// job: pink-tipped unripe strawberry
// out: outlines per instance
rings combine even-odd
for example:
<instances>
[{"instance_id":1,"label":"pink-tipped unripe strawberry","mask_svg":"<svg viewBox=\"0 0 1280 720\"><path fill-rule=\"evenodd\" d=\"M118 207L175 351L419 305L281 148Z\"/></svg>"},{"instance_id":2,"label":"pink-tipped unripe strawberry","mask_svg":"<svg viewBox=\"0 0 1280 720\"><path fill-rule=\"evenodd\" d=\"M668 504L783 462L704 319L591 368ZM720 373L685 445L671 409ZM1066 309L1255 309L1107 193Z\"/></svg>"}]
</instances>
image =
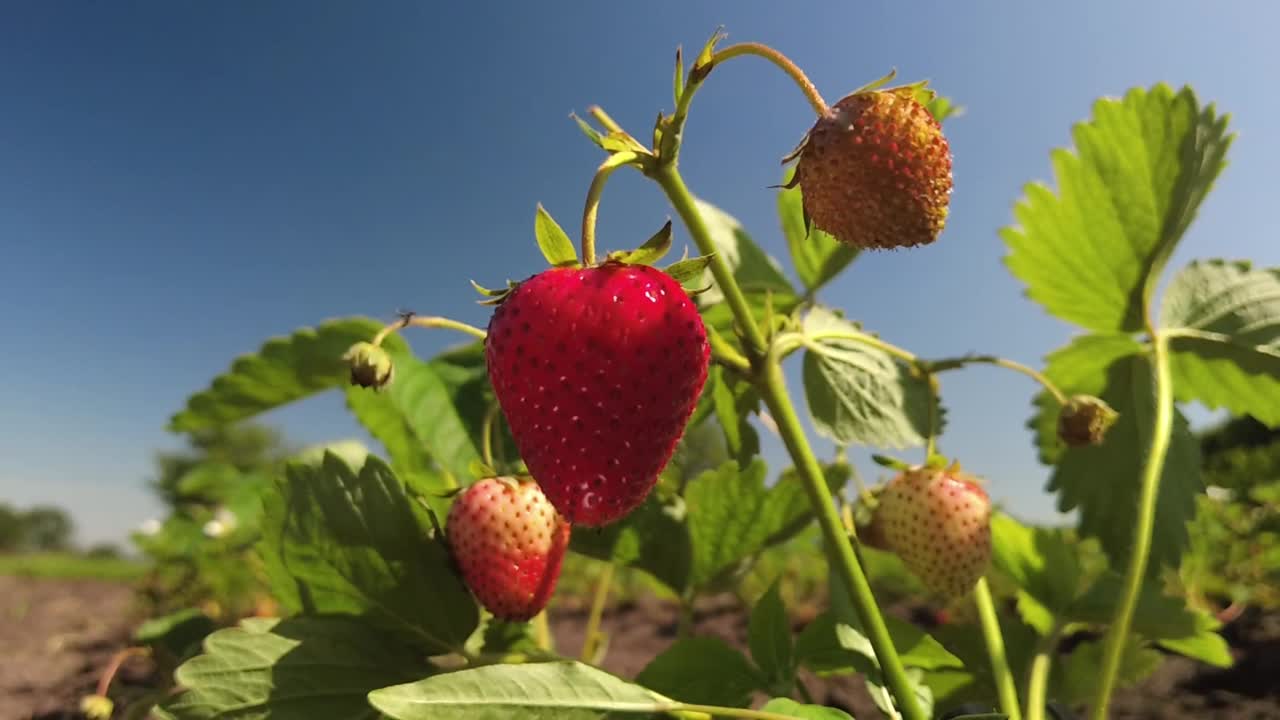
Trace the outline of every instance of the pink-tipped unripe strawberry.
<instances>
[{"instance_id":1,"label":"pink-tipped unripe strawberry","mask_svg":"<svg viewBox=\"0 0 1280 720\"><path fill-rule=\"evenodd\" d=\"M886 485L880 495L876 515L886 544L921 581L930 590L944 598L953 598L967 593L986 571L991 555L990 502L987 494L974 478L956 469L940 469L921 467L903 471Z\"/></svg>"},{"instance_id":2,"label":"pink-tipped unripe strawberry","mask_svg":"<svg viewBox=\"0 0 1280 720\"><path fill-rule=\"evenodd\" d=\"M446 528L448 545L466 583L481 604L497 618L523 622L538 614L546 605L555 587L570 537L570 526L555 510L534 481L501 477L481 480L473 484L454 501L449 513Z\"/></svg>"},{"instance_id":3,"label":"pink-tipped unripe strawberry","mask_svg":"<svg viewBox=\"0 0 1280 720\"><path fill-rule=\"evenodd\" d=\"M949 145L938 122L916 98L916 87L860 91L841 99L813 126L802 145L793 182L801 187L804 210L814 225L844 243L859 248L894 248L929 244L936 240L946 223L952 186L952 163Z\"/></svg>"},{"instance_id":4,"label":"pink-tipped unripe strawberry","mask_svg":"<svg viewBox=\"0 0 1280 720\"><path fill-rule=\"evenodd\" d=\"M610 261L598 267L549 269L517 285L499 304L489 324L486 351L488 374L523 460L554 506L574 525L600 526L617 520L643 502L667 464L697 402L707 376L709 352L705 326L688 294L676 280L657 268Z\"/></svg>"}]
</instances>

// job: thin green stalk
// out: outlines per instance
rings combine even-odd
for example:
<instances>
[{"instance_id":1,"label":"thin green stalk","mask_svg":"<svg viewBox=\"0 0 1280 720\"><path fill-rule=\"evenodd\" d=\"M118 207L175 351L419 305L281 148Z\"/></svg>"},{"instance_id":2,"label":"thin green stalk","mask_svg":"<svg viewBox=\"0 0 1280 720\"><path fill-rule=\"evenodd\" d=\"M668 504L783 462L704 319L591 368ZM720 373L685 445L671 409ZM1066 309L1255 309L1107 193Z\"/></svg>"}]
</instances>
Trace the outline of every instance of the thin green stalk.
<instances>
[{"instance_id":1,"label":"thin green stalk","mask_svg":"<svg viewBox=\"0 0 1280 720\"><path fill-rule=\"evenodd\" d=\"M1099 682L1091 711L1092 720L1105 720L1136 606L1148 565L1160 481L1169 445L1173 419L1173 397L1168 354L1168 340L1152 327L1152 360L1154 367L1155 416L1150 447L1141 482L1141 492L1130 557L1122 599L1107 633Z\"/></svg>"},{"instance_id":2,"label":"thin green stalk","mask_svg":"<svg viewBox=\"0 0 1280 720\"><path fill-rule=\"evenodd\" d=\"M713 54L708 62L692 69L670 121L668 130L664 132L662 145L659 155L665 163L674 165L678 157L683 130L693 98L712 69L717 65L735 57L754 55L772 62L790 77L800 89L818 116L826 116L830 111L825 101L814 85L797 65L780 52L760 43L739 43L725 48Z\"/></svg>"},{"instance_id":3,"label":"thin green stalk","mask_svg":"<svg viewBox=\"0 0 1280 720\"><path fill-rule=\"evenodd\" d=\"M472 336L483 341L488 336L486 331L462 322L438 316L419 316L407 314L401 319L388 325L378 332L370 343L378 347L385 339L389 335L410 326L424 328L439 328L452 329Z\"/></svg>"},{"instance_id":4,"label":"thin green stalk","mask_svg":"<svg viewBox=\"0 0 1280 720\"><path fill-rule=\"evenodd\" d=\"M1066 404L1068 398L1054 383L1041 373L1028 366L1018 362L997 356L987 355L971 355L961 357L927 362L933 373L947 370L960 368L968 364L989 364L1014 371L1031 378L1053 395L1059 404Z\"/></svg>"},{"instance_id":5,"label":"thin green stalk","mask_svg":"<svg viewBox=\"0 0 1280 720\"><path fill-rule=\"evenodd\" d=\"M740 372L745 373L750 371L750 361L712 329L708 327L708 339L711 349L712 356L715 361Z\"/></svg>"},{"instance_id":6,"label":"thin green stalk","mask_svg":"<svg viewBox=\"0 0 1280 720\"><path fill-rule=\"evenodd\" d=\"M824 116L830 111L821 94L800 68L782 53L764 44L753 42L745 42L732 45L722 49L712 56L710 64L714 66L735 57L753 55L768 60L788 75L801 90L817 115Z\"/></svg>"},{"instance_id":7,"label":"thin green stalk","mask_svg":"<svg viewBox=\"0 0 1280 720\"><path fill-rule=\"evenodd\" d=\"M1047 689L1053 657L1056 650L1060 629L1055 627L1050 634L1042 638L1037 645L1029 668L1026 701L1026 720L1044 720L1047 701Z\"/></svg>"},{"instance_id":8,"label":"thin green stalk","mask_svg":"<svg viewBox=\"0 0 1280 720\"><path fill-rule=\"evenodd\" d=\"M613 154L598 167L589 187L584 208L581 231L581 248L584 266L593 266L596 262L596 254L595 231L599 205L604 188L610 176L620 167L637 159L638 155L633 152L619 152Z\"/></svg>"},{"instance_id":9,"label":"thin green stalk","mask_svg":"<svg viewBox=\"0 0 1280 720\"><path fill-rule=\"evenodd\" d=\"M718 253L709 229L697 208L693 197L674 165L665 165L654 173L655 180L660 184L673 206L684 222L702 254L711 257L710 268L714 278L742 331L750 354L760 356L767 347L765 336L752 315L750 306L733 276L732 271L722 254Z\"/></svg>"},{"instance_id":10,"label":"thin green stalk","mask_svg":"<svg viewBox=\"0 0 1280 720\"><path fill-rule=\"evenodd\" d=\"M773 415L783 441L795 463L827 543L830 560L849 593L856 611L878 659L886 681L896 700L899 711L906 720L923 720L924 716L917 703L913 689L893 643L870 586L828 490L821 467L808 442L788 391L781 365L775 358L766 358L760 383L762 398Z\"/></svg>"},{"instance_id":11,"label":"thin green stalk","mask_svg":"<svg viewBox=\"0 0 1280 720\"><path fill-rule=\"evenodd\" d=\"M977 606L982 632L990 661L1002 712L1008 716L1008 720L1021 720L1021 715L1016 688L1007 658L1002 634L993 600L986 578L981 577L974 590L974 598Z\"/></svg>"},{"instance_id":12,"label":"thin green stalk","mask_svg":"<svg viewBox=\"0 0 1280 720\"><path fill-rule=\"evenodd\" d=\"M900 658L894 646L869 584L828 490L822 469L808 442L788 390L779 357L772 353L765 355L766 341L725 259L717 252L709 231L694 202L693 197L674 165L664 165L653 174L687 227L700 252L711 257L711 270L750 347L763 364L756 381L764 401L779 428L779 432L797 468L827 543L830 560L844 583L874 650L887 683L905 720L925 720Z\"/></svg>"},{"instance_id":13,"label":"thin green stalk","mask_svg":"<svg viewBox=\"0 0 1280 720\"><path fill-rule=\"evenodd\" d=\"M554 642L550 631L549 622L546 609L544 609L535 616L531 621L534 634L535 643L539 649L550 653L554 653Z\"/></svg>"},{"instance_id":14,"label":"thin green stalk","mask_svg":"<svg viewBox=\"0 0 1280 720\"><path fill-rule=\"evenodd\" d=\"M493 442L492 438L500 408L499 404L495 402L491 404L484 418L482 426L482 449L481 447L482 460L488 468L496 470L492 448L493 448Z\"/></svg>"},{"instance_id":15,"label":"thin green stalk","mask_svg":"<svg viewBox=\"0 0 1280 720\"><path fill-rule=\"evenodd\" d=\"M599 647L599 631L602 617L609 591L614 569L613 563L607 563L597 581L586 628L583 645L580 657L584 663L592 663Z\"/></svg>"}]
</instances>

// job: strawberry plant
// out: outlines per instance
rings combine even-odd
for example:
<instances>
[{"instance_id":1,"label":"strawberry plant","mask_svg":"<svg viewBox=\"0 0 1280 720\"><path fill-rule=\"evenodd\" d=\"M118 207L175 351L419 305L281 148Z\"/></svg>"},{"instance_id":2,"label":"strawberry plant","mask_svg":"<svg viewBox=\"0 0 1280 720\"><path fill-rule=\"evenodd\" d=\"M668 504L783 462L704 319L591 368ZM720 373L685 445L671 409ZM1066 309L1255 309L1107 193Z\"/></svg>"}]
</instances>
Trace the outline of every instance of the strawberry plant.
<instances>
[{"instance_id":1,"label":"strawberry plant","mask_svg":"<svg viewBox=\"0 0 1280 720\"><path fill-rule=\"evenodd\" d=\"M673 108L638 136L594 106L577 124L606 155L588 186L578 246L544 208L536 211L533 234L551 268L530 268L528 279L479 292L494 309L487 331L442 317L405 314L388 326L363 316L331 320L277 339L237 361L170 421L179 433L218 428L343 384L349 410L383 446L384 454L318 453L296 459L261 489L259 558L283 614L216 631L176 673L177 691L155 709L164 718L444 718L649 716L838 719L847 713L813 703L804 677L859 675L886 717L1046 717L1051 701L1105 717L1115 687L1142 679L1170 651L1219 665L1232 660L1214 617L1162 592L1157 573L1177 564L1201 487L1198 450L1175 401L1196 401L1280 423L1280 272L1217 260L1192 263L1155 296L1163 268L1225 163L1228 121L1191 92L1160 85L1101 100L1074 132L1075 148L1053 154L1057 188L1031 184L1004 234L1008 267L1042 308L1086 331L1050 355L1043 370L993 355L924 358L863 327L818 297L862 251L945 242L953 162L942 127L955 107L921 83L890 87L891 74L829 105L800 69L776 50L752 42L723 46L718 32L686 68L677 52ZM649 573L685 607L749 574L757 558L817 527L831 581L828 608L793 636L779 586L771 582L755 601L743 650L682 624L675 640L634 678L617 677L597 667L605 642L598 625L610 573L602 573L582 649L559 649L545 624L564 550ZM721 64L747 55L770 61L795 81L818 118L788 161L776 202L796 284L735 219L690 191L678 165L694 97ZM1028 375L1042 387L1030 425L1061 508L1079 514L1076 529L1031 528L1016 521L940 448L944 425L941 378L975 363ZM667 196L699 254L659 266L673 242L669 223L634 248L599 254L594 226L609 177L623 169L641 172ZM890 578L912 577L951 617L930 632L882 611L875 588ZM897 479L852 492L844 447L920 452L916 459L883 458ZM431 358L417 358L399 334L410 327L461 331L472 340ZM778 433L792 464L772 476L759 452L761 431ZM819 459L800 419L804 409L816 433L837 443L836 457ZM805 405L799 406L782 368L799 352Z\"/></svg>"}]
</instances>

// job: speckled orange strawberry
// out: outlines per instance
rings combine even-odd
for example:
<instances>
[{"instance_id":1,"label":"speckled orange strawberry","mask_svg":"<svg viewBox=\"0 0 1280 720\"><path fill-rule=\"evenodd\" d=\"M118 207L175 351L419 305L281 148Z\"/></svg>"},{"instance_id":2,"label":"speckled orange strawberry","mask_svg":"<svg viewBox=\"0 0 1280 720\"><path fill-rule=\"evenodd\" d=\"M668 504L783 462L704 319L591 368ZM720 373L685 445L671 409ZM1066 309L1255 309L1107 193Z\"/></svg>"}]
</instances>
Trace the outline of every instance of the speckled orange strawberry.
<instances>
[{"instance_id":1,"label":"speckled orange strawberry","mask_svg":"<svg viewBox=\"0 0 1280 720\"><path fill-rule=\"evenodd\" d=\"M706 329L691 298L675 278L654 267L610 261L595 267L549 269L519 284L500 302L489 324L486 351L488 374L523 460L554 506L574 525L599 526L618 520L643 502L667 464L697 402L707 376L709 357Z\"/></svg>"},{"instance_id":2,"label":"speckled orange strawberry","mask_svg":"<svg viewBox=\"0 0 1280 720\"><path fill-rule=\"evenodd\" d=\"M930 590L945 598L951 598L968 593L986 570L991 556L990 501L986 492L973 478L954 467L946 470L924 467L905 470L888 483L880 494L876 517L885 543L922 582Z\"/></svg>"},{"instance_id":3,"label":"speckled orange strawberry","mask_svg":"<svg viewBox=\"0 0 1280 720\"><path fill-rule=\"evenodd\" d=\"M893 248L928 244L937 239L946 222L952 185L952 161L949 145L938 122L917 99L917 87L906 87L855 92L831 106L829 114L816 122L800 148L793 184L801 186L804 211L816 227L827 232L841 242L859 248Z\"/></svg>"},{"instance_id":4,"label":"speckled orange strawberry","mask_svg":"<svg viewBox=\"0 0 1280 720\"><path fill-rule=\"evenodd\" d=\"M465 582L482 605L495 616L504 620L521 621L530 619L545 607L555 587L570 537L570 525L556 512L534 481L500 477L480 480L472 485L456 499L449 512L446 530L448 544Z\"/></svg>"}]
</instances>

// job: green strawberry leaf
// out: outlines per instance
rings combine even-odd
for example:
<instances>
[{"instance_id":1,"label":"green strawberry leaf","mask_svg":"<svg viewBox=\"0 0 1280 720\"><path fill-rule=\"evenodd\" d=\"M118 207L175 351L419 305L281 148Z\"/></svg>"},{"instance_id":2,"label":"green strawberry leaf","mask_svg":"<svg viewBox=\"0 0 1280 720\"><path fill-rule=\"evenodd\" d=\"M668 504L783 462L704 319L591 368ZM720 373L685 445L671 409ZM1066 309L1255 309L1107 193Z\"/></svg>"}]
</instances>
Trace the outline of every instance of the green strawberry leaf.
<instances>
[{"instance_id":1,"label":"green strawberry leaf","mask_svg":"<svg viewBox=\"0 0 1280 720\"><path fill-rule=\"evenodd\" d=\"M1215 260L1190 264L1174 277L1165 295L1161 318L1162 331L1170 336L1171 364L1176 396L1183 401L1197 400L1212 408L1225 407L1235 415L1249 414L1270 427L1280 425L1280 269L1252 270L1247 263Z\"/></svg>"},{"instance_id":2,"label":"green strawberry leaf","mask_svg":"<svg viewBox=\"0 0 1280 720\"><path fill-rule=\"evenodd\" d=\"M572 267L580 265L576 250L573 243L563 229L539 203L536 210L535 221L535 234L538 246L548 263L554 267Z\"/></svg>"},{"instance_id":3,"label":"green strawberry leaf","mask_svg":"<svg viewBox=\"0 0 1280 720\"><path fill-rule=\"evenodd\" d=\"M1189 608L1183 600L1162 594L1158 587L1148 583L1142 588L1134 615L1133 632L1172 651L1220 667L1232 665L1229 646L1218 632L1221 624L1216 618L1201 610ZM1123 578L1115 572L1106 572L1062 614L1064 619L1096 625L1103 625L1110 622L1123 593Z\"/></svg>"},{"instance_id":4,"label":"green strawberry leaf","mask_svg":"<svg viewBox=\"0 0 1280 720\"><path fill-rule=\"evenodd\" d=\"M818 674L844 674L855 671L865 674L878 669L878 663L869 640L863 631L861 622L839 579L831 575L831 610L818 616L803 629L796 641L796 660ZM891 638L905 665L928 670L963 667L960 660L939 642L920 627L887 614L884 618Z\"/></svg>"},{"instance_id":5,"label":"green strawberry leaf","mask_svg":"<svg viewBox=\"0 0 1280 720\"><path fill-rule=\"evenodd\" d=\"M803 720L854 720L852 716L842 710L818 705L802 704L788 698L774 698L759 709L765 712L772 712Z\"/></svg>"},{"instance_id":6,"label":"green strawberry leaf","mask_svg":"<svg viewBox=\"0 0 1280 720\"><path fill-rule=\"evenodd\" d=\"M145 621L136 628L133 634L133 642L163 649L174 657L182 658L193 648L197 648L204 638L217 628L213 619L197 608L187 608Z\"/></svg>"},{"instance_id":7,"label":"green strawberry leaf","mask_svg":"<svg viewBox=\"0 0 1280 720\"><path fill-rule=\"evenodd\" d=\"M796 293L784 274L779 263L760 248L736 219L717 207L701 200L696 200L696 206L711 235L716 254L724 258L733 272L733 276L744 292L762 292L769 290L781 295L794 296ZM717 286L699 296L700 305L704 307L720 303L724 297ZM707 270L701 283L701 287L714 286L714 279Z\"/></svg>"},{"instance_id":8,"label":"green strawberry leaf","mask_svg":"<svg viewBox=\"0 0 1280 720\"><path fill-rule=\"evenodd\" d=\"M775 331L779 329L784 318L790 315L800 303L800 298L790 293L775 293L771 290L745 293L745 298L755 322L762 326L766 323L769 315L768 309L771 304ZM736 347L740 347L735 329L736 321L732 312L726 303L719 302L711 305L703 303L700 307L700 312L709 331L713 330Z\"/></svg>"},{"instance_id":9,"label":"green strawberry leaf","mask_svg":"<svg viewBox=\"0 0 1280 720\"><path fill-rule=\"evenodd\" d=\"M885 716L891 720L903 720L903 716L897 711L891 694L878 672L864 676L866 688L873 701ZM934 699L931 687L925 681L925 673L917 668L908 668L906 674L918 707L925 717L932 717L934 713Z\"/></svg>"},{"instance_id":10,"label":"green strawberry leaf","mask_svg":"<svg viewBox=\"0 0 1280 720\"><path fill-rule=\"evenodd\" d=\"M1000 233L1011 251L1005 260L1011 272L1027 285L1027 295L1058 317L1099 332L1143 330L1143 317L1154 283L1221 169L1232 137L1226 134L1227 116L1219 116L1213 106L1202 107L1190 87L1176 93L1163 84L1148 89L1131 89L1122 99L1106 98L1095 102L1092 119L1074 127L1075 151L1059 150L1052 153L1058 192L1038 183L1030 184L1013 212L1019 226L1006 228Z\"/></svg>"},{"instance_id":11,"label":"green strawberry leaf","mask_svg":"<svg viewBox=\"0 0 1280 720\"><path fill-rule=\"evenodd\" d=\"M634 264L652 265L665 256L672 246L672 223L669 219L664 226L640 247L634 250L610 253L609 258L623 263Z\"/></svg>"},{"instance_id":12,"label":"green strawberry leaf","mask_svg":"<svg viewBox=\"0 0 1280 720\"><path fill-rule=\"evenodd\" d=\"M711 585L743 568L746 561L759 552L801 530L811 519L809 506L801 482L784 476L770 488L765 488L766 465L758 456L746 467L740 470L736 460L727 462L690 480L685 488L686 518L692 549L691 587L698 588Z\"/></svg>"},{"instance_id":13,"label":"green strawberry leaf","mask_svg":"<svg viewBox=\"0 0 1280 720\"><path fill-rule=\"evenodd\" d=\"M715 414L724 435L728 452L743 465L749 463L751 458L759 454L759 435L749 421L750 415L758 410L759 401L752 384L745 380L731 376L721 366L712 366L708 383Z\"/></svg>"},{"instance_id":14,"label":"green strawberry leaf","mask_svg":"<svg viewBox=\"0 0 1280 720\"><path fill-rule=\"evenodd\" d=\"M708 286L705 282L705 276L711 261L711 256L701 256L693 258L684 259L666 267L664 271L688 290L699 291Z\"/></svg>"},{"instance_id":15,"label":"green strawberry leaf","mask_svg":"<svg viewBox=\"0 0 1280 720\"><path fill-rule=\"evenodd\" d=\"M858 256L859 249L840 243L829 234L806 224L804 214L800 186L786 188L794 174L794 166L786 168L783 179L783 189L779 190L777 197L777 206L782 228L796 272L810 295L834 278Z\"/></svg>"},{"instance_id":16,"label":"green strawberry leaf","mask_svg":"<svg viewBox=\"0 0 1280 720\"><path fill-rule=\"evenodd\" d=\"M376 720L378 713L367 703L367 693L380 687L425 676L430 670L392 635L387 635L354 619L337 617L300 617L283 620L253 619L243 621L239 627L216 631L205 640L203 653L178 667L175 678L182 691L169 697L155 711L158 716L172 720L216 720L222 718L274 718L280 720Z\"/></svg>"},{"instance_id":17,"label":"green strawberry leaf","mask_svg":"<svg viewBox=\"0 0 1280 720\"><path fill-rule=\"evenodd\" d=\"M992 566L1013 582L1018 589L1017 606L1023 620L1043 636L1051 635L1058 618L1085 588L1086 577L1075 548L1060 529L1034 528L1023 525L1004 513L993 513L991 520L992 542Z\"/></svg>"},{"instance_id":18,"label":"green strawberry leaf","mask_svg":"<svg viewBox=\"0 0 1280 720\"><path fill-rule=\"evenodd\" d=\"M1081 534L1098 537L1113 567L1126 567L1132 542L1132 513L1138 502L1141 471L1153 424L1154 400L1150 365L1142 345L1125 335L1087 335L1050 354L1045 374L1066 394L1086 393L1103 398L1120 416L1101 445L1066 450L1055 434L1057 403L1043 394L1035 401L1041 410L1032 422L1038 433L1041 459L1056 463L1047 488L1059 494L1058 507L1063 512L1079 509ZM1199 449L1185 418L1176 410L1168 454L1164 468L1156 510L1150 569L1154 576L1163 566L1176 565L1187 543L1186 524L1195 513L1195 498L1202 488Z\"/></svg>"},{"instance_id":19,"label":"green strawberry leaf","mask_svg":"<svg viewBox=\"0 0 1280 720\"><path fill-rule=\"evenodd\" d=\"M229 370L215 378L209 388L189 397L185 409L171 417L168 429L178 432L193 432L241 421L323 391L349 383L351 369L341 356L355 343L369 340L383 328L382 323L368 317L352 317L327 321L313 328L302 328L289 336L269 339L257 352L237 357ZM408 346L400 337L393 335L384 340L383 347L392 352L407 352Z\"/></svg>"},{"instance_id":20,"label":"green strawberry leaf","mask_svg":"<svg viewBox=\"0 0 1280 720\"><path fill-rule=\"evenodd\" d=\"M424 509L409 497L405 487L379 459L370 456L358 475L336 455L328 454L320 466L293 462L265 495L263 537L259 545L273 593L286 608L311 614L360 616L367 622L412 639L424 648L436 653L453 652L469 637L480 619L475 602L453 569L449 555L441 541L431 537L432 527Z\"/></svg>"},{"instance_id":21,"label":"green strawberry leaf","mask_svg":"<svg viewBox=\"0 0 1280 720\"><path fill-rule=\"evenodd\" d=\"M571 535L570 548L575 552L604 561L643 570L670 588L678 596L688 585L691 571L692 553L689 532L685 522L685 509L683 501L678 497L666 502L658 498L658 493L651 493L644 503L622 520L600 528L577 527Z\"/></svg>"},{"instance_id":22,"label":"green strawberry leaf","mask_svg":"<svg viewBox=\"0 0 1280 720\"><path fill-rule=\"evenodd\" d=\"M746 707L753 691L767 687L766 681L742 654L717 637L691 637L679 640L649 663L636 678L637 682L668 697L689 703L733 707Z\"/></svg>"},{"instance_id":23,"label":"green strawberry leaf","mask_svg":"<svg viewBox=\"0 0 1280 720\"><path fill-rule=\"evenodd\" d=\"M764 674L769 687L776 693L785 694L791 692L795 679L795 664L793 643L789 620L779 592L779 582L775 581L755 605L749 618L748 639L752 659Z\"/></svg>"},{"instance_id":24,"label":"green strawberry leaf","mask_svg":"<svg viewBox=\"0 0 1280 720\"><path fill-rule=\"evenodd\" d=\"M371 392L363 388L351 387L346 390L347 407L364 428L383 445L394 472L414 493L429 498L449 488L449 478L439 470L425 444L417 435L390 392ZM432 505L439 512L444 505Z\"/></svg>"},{"instance_id":25,"label":"green strawberry leaf","mask_svg":"<svg viewBox=\"0 0 1280 720\"><path fill-rule=\"evenodd\" d=\"M660 712L670 701L653 692L581 663L573 662L550 662L515 665L491 665L433 676L413 683L382 688L369 694L369 701L376 709L394 720L475 720L479 718L520 718L524 720L594 720L617 714L651 714Z\"/></svg>"},{"instance_id":26,"label":"green strawberry leaf","mask_svg":"<svg viewBox=\"0 0 1280 720\"><path fill-rule=\"evenodd\" d=\"M1058 700L1072 704L1088 702L1095 698L1103 657L1103 642L1091 641L1080 644L1068 655L1060 660L1052 677L1051 694ZM1134 685L1147 677L1159 667L1163 659L1159 652L1145 646L1135 638L1129 638L1124 648L1118 674L1118 685L1125 688Z\"/></svg>"},{"instance_id":27,"label":"green strawberry leaf","mask_svg":"<svg viewBox=\"0 0 1280 720\"><path fill-rule=\"evenodd\" d=\"M860 444L896 448L924 445L930 429L931 417L938 418L939 433L942 413L926 379L886 352L849 336L860 333L859 327L828 308L817 306L804 317L803 329L807 342L802 375L808 407L817 432L843 445Z\"/></svg>"}]
</instances>

